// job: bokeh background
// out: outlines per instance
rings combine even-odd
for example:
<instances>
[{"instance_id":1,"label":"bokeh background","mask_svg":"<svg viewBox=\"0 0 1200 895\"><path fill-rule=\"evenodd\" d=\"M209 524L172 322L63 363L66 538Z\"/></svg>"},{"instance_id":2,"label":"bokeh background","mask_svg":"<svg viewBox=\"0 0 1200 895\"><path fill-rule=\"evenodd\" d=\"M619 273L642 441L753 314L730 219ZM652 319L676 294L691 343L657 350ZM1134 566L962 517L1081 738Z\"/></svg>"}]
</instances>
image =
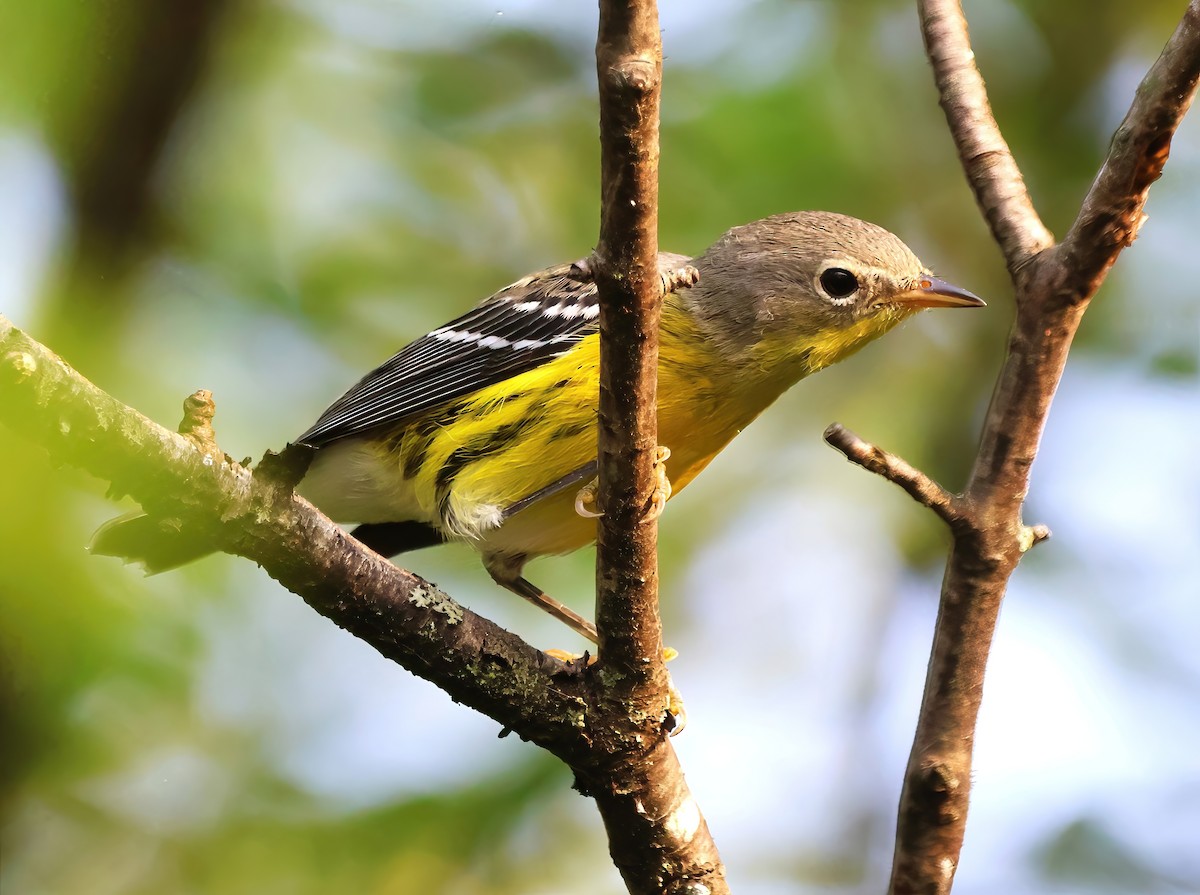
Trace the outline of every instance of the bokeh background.
<instances>
[{"instance_id":1,"label":"bokeh background","mask_svg":"<svg viewBox=\"0 0 1200 895\"><path fill-rule=\"evenodd\" d=\"M0 0L0 309L103 387L160 422L175 425L183 398L200 386L215 391L221 445L239 458L281 446L372 364L525 272L589 252L598 226L598 158L593 61L595 5L533 0L196 0L186 5L147 0ZM836 419L956 487L964 480L1012 315L1005 275L955 162L909 2L663 2L665 51L661 241L665 249L696 253L729 226L782 210L825 207L872 219L899 233L940 273L990 299L985 312L928 314L783 398L670 507L661 526L664 611L691 726L676 743L739 893L878 893L885 887L900 777L917 708L947 537L932 515L822 446L821 430ZM567 770L336 629L246 561L220 556L156 578L84 552L91 530L118 510L99 484L0 429L1 891L18 895L621 892L592 804L571 791ZM1085 321L1036 465L1027 517L1056 533L1018 569L1001 619L979 730L972 813L958 893L1200 892L1200 406L1197 386L1200 292L1200 117L1184 123L1139 242L1121 259ZM993 102L1049 227L1065 232L1137 83L1183 12L1183 0L977 0L966 5ZM411 566L475 608L543 646L573 646L573 635L491 585L467 548L413 554ZM592 553L538 562L531 577L582 609L590 604Z\"/></svg>"}]
</instances>

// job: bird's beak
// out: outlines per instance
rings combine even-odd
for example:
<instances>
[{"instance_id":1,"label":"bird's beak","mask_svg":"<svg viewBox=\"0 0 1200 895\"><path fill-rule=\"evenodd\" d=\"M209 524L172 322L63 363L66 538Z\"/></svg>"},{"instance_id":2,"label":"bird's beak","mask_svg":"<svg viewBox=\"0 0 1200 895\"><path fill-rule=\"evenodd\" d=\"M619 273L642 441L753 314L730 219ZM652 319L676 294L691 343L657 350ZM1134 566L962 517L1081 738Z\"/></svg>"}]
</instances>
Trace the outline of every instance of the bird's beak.
<instances>
[{"instance_id":1,"label":"bird's beak","mask_svg":"<svg viewBox=\"0 0 1200 895\"><path fill-rule=\"evenodd\" d=\"M914 308L932 308L936 307L953 308L984 307L986 303L974 294L933 276L923 276L912 290L898 297L895 302L902 306Z\"/></svg>"}]
</instances>

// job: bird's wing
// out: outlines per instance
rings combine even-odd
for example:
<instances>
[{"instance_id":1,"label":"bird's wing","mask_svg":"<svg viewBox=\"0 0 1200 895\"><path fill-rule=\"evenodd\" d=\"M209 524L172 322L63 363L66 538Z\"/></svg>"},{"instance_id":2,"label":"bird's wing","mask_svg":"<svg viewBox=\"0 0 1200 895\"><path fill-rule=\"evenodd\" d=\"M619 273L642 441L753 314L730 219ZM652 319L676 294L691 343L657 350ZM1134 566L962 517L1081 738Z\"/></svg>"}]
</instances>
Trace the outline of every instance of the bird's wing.
<instances>
[{"instance_id":1,"label":"bird's wing","mask_svg":"<svg viewBox=\"0 0 1200 895\"><path fill-rule=\"evenodd\" d=\"M582 261L541 271L507 286L464 315L405 346L398 353L364 377L322 414L315 424L297 439L298 443L318 447L380 427L399 423L410 417L536 367L565 352L596 328L598 312L595 285L586 263Z\"/></svg>"},{"instance_id":2,"label":"bird's wing","mask_svg":"<svg viewBox=\"0 0 1200 895\"><path fill-rule=\"evenodd\" d=\"M540 271L505 287L459 318L414 341L362 379L320 416L316 423L295 441L316 448L384 426L394 425L425 411L532 369L564 353L597 329L598 307L595 283L586 259ZM678 268L690 260L685 256L661 253L660 268Z\"/></svg>"}]
</instances>

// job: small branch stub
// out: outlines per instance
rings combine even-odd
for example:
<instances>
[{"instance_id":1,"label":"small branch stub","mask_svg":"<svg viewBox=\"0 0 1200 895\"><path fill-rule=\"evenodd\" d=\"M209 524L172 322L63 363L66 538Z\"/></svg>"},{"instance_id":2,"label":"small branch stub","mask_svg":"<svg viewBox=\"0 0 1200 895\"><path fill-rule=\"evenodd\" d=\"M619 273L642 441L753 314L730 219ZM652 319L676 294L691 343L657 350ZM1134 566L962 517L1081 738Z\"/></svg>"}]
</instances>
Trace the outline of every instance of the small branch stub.
<instances>
[{"instance_id":1,"label":"small branch stub","mask_svg":"<svg viewBox=\"0 0 1200 895\"><path fill-rule=\"evenodd\" d=\"M27 352L17 351L9 354L5 359L7 364L12 370L15 377L18 381L27 379L37 371L37 364L33 356Z\"/></svg>"},{"instance_id":2,"label":"small branch stub","mask_svg":"<svg viewBox=\"0 0 1200 895\"><path fill-rule=\"evenodd\" d=\"M660 81L658 66L654 60L647 58L628 58L620 61L610 69L615 86L619 89L629 91L637 95L646 95L658 88Z\"/></svg>"},{"instance_id":3,"label":"small branch stub","mask_svg":"<svg viewBox=\"0 0 1200 895\"><path fill-rule=\"evenodd\" d=\"M221 453L216 441L215 431L212 424L216 410L212 392L206 389L199 389L183 401L184 415L178 427L178 432L193 442L202 454L215 459Z\"/></svg>"},{"instance_id":4,"label":"small branch stub","mask_svg":"<svg viewBox=\"0 0 1200 895\"><path fill-rule=\"evenodd\" d=\"M1033 526L1024 526L1021 531L1020 537L1022 553L1027 552L1031 549L1044 541L1049 539L1052 535L1051 530L1044 524L1037 524Z\"/></svg>"},{"instance_id":5,"label":"small branch stub","mask_svg":"<svg viewBox=\"0 0 1200 895\"><path fill-rule=\"evenodd\" d=\"M931 478L902 459L864 440L838 423L833 423L824 432L824 440L841 453L851 462L897 485L919 503L931 509L953 529L958 529L972 521L960 498L947 491Z\"/></svg>"}]
</instances>

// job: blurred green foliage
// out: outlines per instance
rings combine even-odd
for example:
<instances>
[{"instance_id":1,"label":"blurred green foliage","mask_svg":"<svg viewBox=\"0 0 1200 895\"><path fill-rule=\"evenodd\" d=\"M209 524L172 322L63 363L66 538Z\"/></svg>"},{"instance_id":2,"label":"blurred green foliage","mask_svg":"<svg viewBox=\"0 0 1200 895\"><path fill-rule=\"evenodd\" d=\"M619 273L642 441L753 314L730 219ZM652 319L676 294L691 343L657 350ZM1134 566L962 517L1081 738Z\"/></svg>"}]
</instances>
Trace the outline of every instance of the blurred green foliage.
<instances>
[{"instance_id":1,"label":"blurred green foliage","mask_svg":"<svg viewBox=\"0 0 1200 895\"><path fill-rule=\"evenodd\" d=\"M222 446L238 457L281 445L372 363L525 272L590 250L599 218L592 10L522 4L516 15L465 0L436 9L402 0L203 0L179 52L161 53L150 0L8 2L0 5L0 145L32 147L57 177L35 213L65 223L52 232L50 262L5 312L111 392L166 424L195 387L215 389ZM256 702L243 714L215 707L204 682L232 631L287 652L306 611L226 557L150 581L83 551L90 530L114 510L99 482L49 464L36 446L0 436L2 669L3 891L17 893L617 892L597 822L568 790L569 774L529 747L499 762L469 759L459 774L347 798L322 789L280 758L291 729ZM952 486L962 481L1001 354L1009 315L1005 274L964 183L931 85L911 3L762 2L666 5L661 241L666 250L697 252L729 226L784 209L828 207L877 221L900 233L939 272L991 299L991 312L911 327L789 397L757 424L739 461L712 473L698 511L664 524L663 561L669 582L732 513L786 480L802 489L831 467L806 468L825 422L840 418ZM1182 2L1020 2L967 4L993 103L1049 226L1065 232L1139 76L1171 30ZM1167 313L1191 298L1178 280L1125 281L1120 268L1081 335L1080 352L1165 378L1195 375L1196 340L1186 327L1144 338L1130 299L1149 287ZM823 861L784 856L760 878L873 891L891 805L882 794L872 805L846 804L860 850ZM938 567L946 544L938 525L874 483L856 482L852 499L870 503L915 574ZM1094 884L1095 827L1085 817L1029 860L1070 892ZM420 559L462 597L517 626L530 622L483 581L466 550ZM176 83L145 165L113 169L131 135L116 110L145 108L145 93ZM242 674L274 682L279 703L305 702L306 690L266 661L226 673L225 697L236 696ZM148 199L109 216L83 214L79 199L113 180ZM539 579L569 594L589 588L588 555L549 564ZM423 729L460 710L448 702L404 729L395 750L420 752ZM668 582L670 624L687 635L689 604ZM1157 871L1133 858L1118 862L1131 887ZM494 749L485 723L470 729L480 756ZM418 687L389 667L388 687ZM248 617L239 606L265 599L268 609Z\"/></svg>"}]
</instances>

